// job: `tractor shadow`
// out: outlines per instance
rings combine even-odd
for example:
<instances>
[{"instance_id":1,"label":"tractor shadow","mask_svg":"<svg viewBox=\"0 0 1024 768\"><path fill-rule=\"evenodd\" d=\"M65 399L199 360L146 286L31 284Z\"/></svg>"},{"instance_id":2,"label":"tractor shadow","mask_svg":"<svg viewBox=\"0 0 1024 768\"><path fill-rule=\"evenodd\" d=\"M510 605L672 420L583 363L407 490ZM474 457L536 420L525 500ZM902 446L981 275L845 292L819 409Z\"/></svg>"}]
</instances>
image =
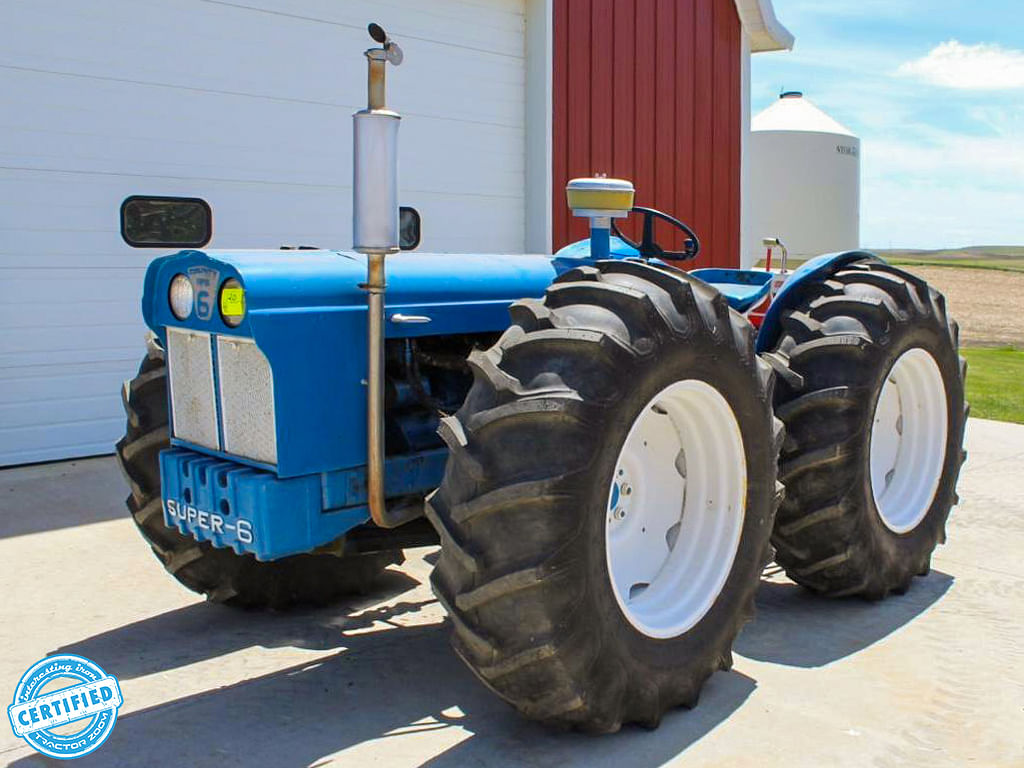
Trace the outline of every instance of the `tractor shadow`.
<instances>
[{"instance_id":1,"label":"tractor shadow","mask_svg":"<svg viewBox=\"0 0 1024 768\"><path fill-rule=\"evenodd\" d=\"M547 728L524 719L482 686L457 658L448 645L449 627L425 587L404 573L388 570L373 595L324 609L274 614L238 611L203 603L193 604L102 633L56 650L86 655L120 679L130 703L133 688L161 704L124 713L104 747L78 760L75 765L176 767L186 765L304 766L339 763L400 762L442 768L470 765L591 766L658 766L678 756L740 710L757 688L756 681L737 671L715 673L709 681L695 710L671 710L654 732L626 726L619 734L600 738ZM763 580L758 597L758 615L737 640L736 652L749 658L798 667L818 667L875 644L937 603L951 586L952 577L934 571L927 579L917 579L908 594L875 604L857 600L827 601L780 580ZM310 649L324 653L266 674L252 675L234 653L254 646ZM202 672L179 669L201 662L217 664L220 658L241 681L219 687L201 682ZM175 698L159 691L184 674L195 692ZM21 767L51 764L35 754L13 763Z\"/></svg>"},{"instance_id":2,"label":"tractor shadow","mask_svg":"<svg viewBox=\"0 0 1024 768\"><path fill-rule=\"evenodd\" d=\"M820 667L856 653L878 642L915 619L941 600L953 584L953 576L933 569L927 577L915 579L905 595L892 595L881 601L869 601L855 597L830 600L817 595L787 580L764 579L756 596L756 618L745 627L734 645L735 652L750 659L802 668Z\"/></svg>"},{"instance_id":3,"label":"tractor shadow","mask_svg":"<svg viewBox=\"0 0 1024 768\"><path fill-rule=\"evenodd\" d=\"M101 749L76 761L82 766L148 766L154 768L188 765L305 766L337 762L357 764L398 761L446 768L466 765L521 766L657 766L669 761L730 717L756 689L756 681L738 672L717 673L709 680L696 710L671 710L655 732L630 727L604 738L554 730L526 720L482 686L452 652L448 642L450 628L437 611L433 623L399 623L427 612L426 590L416 588L384 607L364 609L351 605L297 614L241 613L202 603L171 611L58 649L90 656L119 679L130 702L133 678L153 676L140 683L151 696L164 671L225 655L253 644L328 650L328 655L222 687L214 687L120 715L116 728ZM50 765L43 757L32 755L12 764L21 767Z\"/></svg>"},{"instance_id":4,"label":"tractor shadow","mask_svg":"<svg viewBox=\"0 0 1024 768\"><path fill-rule=\"evenodd\" d=\"M373 581L371 594L350 598L326 608L295 609L281 612L239 609L203 602L198 602L137 621L52 650L47 654L72 653L91 659L120 680L129 680L164 672L220 657L249 648L295 648L315 651L344 650L352 645L348 633L366 631L379 622L395 627L392 621L395 617L416 612L434 601L425 591L420 597L410 593L420 583L406 574L389 568ZM408 598L382 607L372 607L401 596Z\"/></svg>"}]
</instances>

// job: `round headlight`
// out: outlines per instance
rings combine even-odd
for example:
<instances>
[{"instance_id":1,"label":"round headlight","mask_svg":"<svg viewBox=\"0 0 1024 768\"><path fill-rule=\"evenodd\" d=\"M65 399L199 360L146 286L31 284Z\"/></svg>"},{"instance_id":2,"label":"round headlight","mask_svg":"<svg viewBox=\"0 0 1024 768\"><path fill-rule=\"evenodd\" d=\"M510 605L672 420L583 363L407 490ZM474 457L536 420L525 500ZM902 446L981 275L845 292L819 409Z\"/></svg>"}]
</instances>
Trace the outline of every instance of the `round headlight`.
<instances>
[{"instance_id":1,"label":"round headlight","mask_svg":"<svg viewBox=\"0 0 1024 768\"><path fill-rule=\"evenodd\" d=\"M185 274L178 274L171 280L169 291L169 305L174 316L180 320L185 320L193 312L194 298L194 290L191 282Z\"/></svg>"},{"instance_id":2,"label":"round headlight","mask_svg":"<svg viewBox=\"0 0 1024 768\"><path fill-rule=\"evenodd\" d=\"M245 297L244 290L238 280L234 278L229 278L222 284L219 301L220 312L224 323L230 327L236 327L240 325L245 315Z\"/></svg>"}]
</instances>

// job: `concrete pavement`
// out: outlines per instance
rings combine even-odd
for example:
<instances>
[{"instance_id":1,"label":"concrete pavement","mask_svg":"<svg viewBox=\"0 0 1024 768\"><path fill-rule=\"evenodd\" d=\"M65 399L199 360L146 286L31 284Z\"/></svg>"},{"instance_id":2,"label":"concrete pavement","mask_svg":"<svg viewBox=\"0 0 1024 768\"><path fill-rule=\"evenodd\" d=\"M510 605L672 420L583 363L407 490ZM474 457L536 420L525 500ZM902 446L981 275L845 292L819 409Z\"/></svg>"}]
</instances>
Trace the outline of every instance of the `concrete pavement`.
<instances>
[{"instance_id":1,"label":"concrete pavement","mask_svg":"<svg viewBox=\"0 0 1024 768\"><path fill-rule=\"evenodd\" d=\"M1024 427L971 419L968 437L969 459L960 483L961 504L952 515L947 546L938 549L930 576L916 580L908 594L877 603L819 600L777 574L765 578L758 597L758 615L737 641L735 668L712 677L696 710L670 712L656 732L629 727L607 738L555 732L523 720L480 685L448 649L443 613L425 585L432 549L411 551L407 564L386 574L375 594L324 610L284 614L245 613L206 604L168 578L141 541L121 504L126 493L112 458L0 471L0 648L0 693L9 698L23 670L48 653L71 652L91 658L120 680L125 702L110 740L75 766L545 766L653 766L669 763L691 766L1024 766ZM53 764L30 749L0 726L0 763L23 767Z\"/></svg>"}]
</instances>

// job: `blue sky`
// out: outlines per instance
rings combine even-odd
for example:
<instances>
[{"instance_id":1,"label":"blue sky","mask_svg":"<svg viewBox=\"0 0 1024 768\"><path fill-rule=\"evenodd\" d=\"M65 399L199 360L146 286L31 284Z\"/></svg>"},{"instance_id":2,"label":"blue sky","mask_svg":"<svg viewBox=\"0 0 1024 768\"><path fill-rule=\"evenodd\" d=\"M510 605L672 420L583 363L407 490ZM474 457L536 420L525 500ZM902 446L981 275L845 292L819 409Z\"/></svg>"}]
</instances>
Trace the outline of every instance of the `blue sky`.
<instances>
[{"instance_id":1,"label":"blue sky","mask_svg":"<svg viewBox=\"0 0 1024 768\"><path fill-rule=\"evenodd\" d=\"M752 61L752 105L754 114L769 106L783 88L799 91L862 138L862 246L936 248L980 244L1024 244L1024 33L1019 0L773 0L777 17L797 38L793 52L756 54Z\"/></svg>"}]
</instances>

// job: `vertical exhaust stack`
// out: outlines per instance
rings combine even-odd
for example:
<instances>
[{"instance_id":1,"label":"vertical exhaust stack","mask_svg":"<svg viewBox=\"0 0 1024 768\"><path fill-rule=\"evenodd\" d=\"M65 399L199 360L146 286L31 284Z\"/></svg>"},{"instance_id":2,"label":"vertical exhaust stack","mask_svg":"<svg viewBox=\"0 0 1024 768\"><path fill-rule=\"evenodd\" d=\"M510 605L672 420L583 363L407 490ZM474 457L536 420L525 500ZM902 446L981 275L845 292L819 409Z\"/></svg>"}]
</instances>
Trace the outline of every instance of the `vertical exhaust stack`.
<instances>
[{"instance_id":1,"label":"vertical exhaust stack","mask_svg":"<svg viewBox=\"0 0 1024 768\"><path fill-rule=\"evenodd\" d=\"M365 50L368 63L368 107L353 114L354 153L353 196L353 238L355 251L369 255L394 253L399 251L397 141L400 115L386 107L386 62L396 66L404 59L401 50L378 24L369 24L370 36L383 47Z\"/></svg>"},{"instance_id":2,"label":"vertical exhaust stack","mask_svg":"<svg viewBox=\"0 0 1024 768\"><path fill-rule=\"evenodd\" d=\"M397 145L400 116L386 107L385 68L388 62L395 66L402 62L403 53L379 25L371 23L368 28L369 34L381 47L368 49L365 53L368 61L368 107L353 114L353 250L367 255L367 281L362 287L367 291L368 314L367 425L367 495L371 517L378 526L393 527L409 520L409 515L389 516L385 505L384 476L384 331L385 256L399 251Z\"/></svg>"}]
</instances>

